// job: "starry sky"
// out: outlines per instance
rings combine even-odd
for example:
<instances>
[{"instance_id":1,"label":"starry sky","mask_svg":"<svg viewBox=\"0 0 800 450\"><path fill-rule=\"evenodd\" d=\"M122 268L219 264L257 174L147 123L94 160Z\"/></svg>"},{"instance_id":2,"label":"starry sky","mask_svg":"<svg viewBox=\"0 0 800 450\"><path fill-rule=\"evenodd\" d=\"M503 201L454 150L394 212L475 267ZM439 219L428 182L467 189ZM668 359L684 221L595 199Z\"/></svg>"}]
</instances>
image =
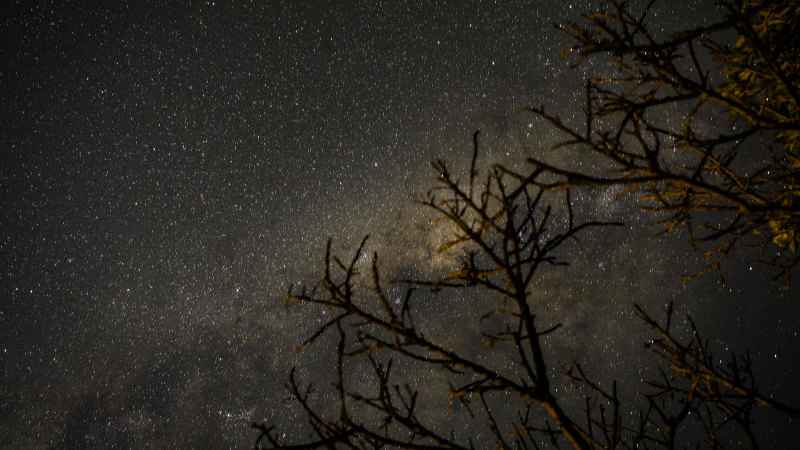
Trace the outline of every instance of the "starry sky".
<instances>
[{"instance_id":1,"label":"starry sky","mask_svg":"<svg viewBox=\"0 0 800 450\"><path fill-rule=\"evenodd\" d=\"M296 354L293 350L321 319L321 311L282 307L287 285L319 277L327 238L345 255L369 232L368 250L380 253L387 277L435 274L454 262L434 252L449 230L432 222L430 214L411 203L436 181L427 163L437 156L459 171L468 166L473 132L481 129L481 162L521 168L526 154L560 158L548 150L559 136L520 108L539 104L579 121L584 71L569 68L570 60L559 55L569 43L551 24L574 20L597 3L584 1L344 2L112 2L99 8L87 2L13 1L2 4L0 175L0 262L0 447L247 447L255 441L251 421L288 422L296 412L281 402L289 369L295 364L306 380L324 380L325 348ZM730 282L721 293L713 275L684 285L679 277L702 264L681 233L659 237L632 200L615 201L614 192L582 192L575 201L581 217L625 220L625 228L589 232L574 250L569 268L544 274L539 285L541 318L564 323L563 331L550 342L550 362L581 360L601 378L638 381L647 355L640 347L645 335L631 314L633 301L655 310L674 300L680 316L691 312L714 346L752 352L763 389L790 403L798 403L798 288L778 293L769 283L770 273L748 263L749 254L735 255L727 267ZM713 5L689 1L660 6L652 20L663 30L713 20L720 13ZM474 311L446 298L426 304L431 317L467 316ZM800 437L781 422L762 423L776 445ZM462 342L449 321L430 325L457 346Z\"/></svg>"}]
</instances>

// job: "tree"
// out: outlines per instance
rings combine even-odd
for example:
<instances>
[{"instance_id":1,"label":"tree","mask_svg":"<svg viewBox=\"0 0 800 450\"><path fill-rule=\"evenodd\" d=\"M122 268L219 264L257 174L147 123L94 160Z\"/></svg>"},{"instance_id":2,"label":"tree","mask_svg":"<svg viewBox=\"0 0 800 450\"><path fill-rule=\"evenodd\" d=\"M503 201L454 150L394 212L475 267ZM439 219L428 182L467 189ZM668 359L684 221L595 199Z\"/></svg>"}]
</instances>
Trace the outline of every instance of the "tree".
<instances>
[{"instance_id":1,"label":"tree","mask_svg":"<svg viewBox=\"0 0 800 450\"><path fill-rule=\"evenodd\" d=\"M616 0L609 0L607 7L586 16L583 22L560 27L576 43L569 51L579 55L576 67L588 60L606 61L615 71L586 79L585 126L576 128L540 107L526 109L564 133L567 138L556 147L577 147L589 152L603 168L595 171L556 165L535 157L529 159L533 172L544 170L557 178L544 181L542 187L585 185L595 187L619 186L641 195L643 208L662 214L660 222L668 233L685 224L692 244L704 252L708 265L699 274L716 269L724 283L720 263L738 246L757 248L766 256L759 261L778 269L775 280L783 280L788 288L791 270L800 262L800 94L800 2L765 0L724 2L728 15L714 24L661 37L648 29L647 21L653 0L641 14L635 14ZM727 126L712 127L714 116L728 117ZM670 120L677 114L683 114L683 120ZM731 34L738 37L729 44Z\"/></svg>"},{"instance_id":2,"label":"tree","mask_svg":"<svg viewBox=\"0 0 800 450\"><path fill-rule=\"evenodd\" d=\"M623 403L616 384L596 382L579 363L560 368L576 391L555 390L553 363L560 356L548 354L547 337L561 330L561 324L542 323L534 299L542 271L560 270L581 234L620 223L578 219L572 205L573 190L621 185L631 192L645 191L645 207L667 215L666 230L687 224L693 244L710 245L708 269L718 269L723 259L741 243L761 248L773 243L779 247L774 258L764 262L782 268L779 277L787 277L798 260L795 252L798 225L797 85L796 30L800 11L764 1L729 4L728 16L719 23L659 40L644 27L648 11L637 17L613 0L606 10L587 16L585 24L566 27L583 59L608 53L619 71L610 76L588 79L585 129L577 130L542 108L529 108L568 136L560 146L581 146L607 164L598 172L584 172L532 158L527 173L496 165L478 177L478 133L465 183L460 183L441 160L433 163L438 182L419 203L431 210L454 231L440 249L461 255L457 268L436 279L383 281L377 253L364 268L366 237L348 261L336 257L330 240L324 258L324 273L316 285L290 291L285 302L326 310L325 320L297 349L329 343L336 348L330 391L317 392L292 369L287 386L292 399L307 419L307 439L295 444L280 428L256 423L258 448L477 448L493 444L499 448L537 448L544 443L579 448L673 447L691 440L719 449L731 435L741 436L757 447L752 412L761 406L800 420L800 410L761 392L748 354L716 357L689 317L689 340L678 338L671 304L660 321L636 306L638 316L654 335L645 344L662 362L657 376L639 388L641 403ZM429 328L438 318L420 318L420 306L430 294L479 292L481 301L464 309L478 309L477 324L460 329L473 337L455 346ZM425 387L397 367L424 367L437 376L450 401L440 406ZM435 407L453 408L472 418L467 431L431 421L426 412ZM699 128L700 117L708 111L729 113L731 129L712 135ZM665 108L685 108L685 120L676 126L661 114ZM734 29L741 38L732 47L712 38ZM701 63L703 51L714 57L721 74L710 73ZM497 358L487 358L484 348L491 348Z\"/></svg>"},{"instance_id":3,"label":"tree","mask_svg":"<svg viewBox=\"0 0 800 450\"><path fill-rule=\"evenodd\" d=\"M377 254L373 255L370 273L359 272L366 237L348 263L334 256L329 240L322 279L310 289L290 290L286 302L328 309L328 318L299 348L333 336L336 360L332 385L336 408L314 399L312 386L304 386L293 371L287 388L308 419L309 441L291 445L284 441L283 432L265 424L253 424L260 432L256 446L271 448L378 448L484 448L490 440L499 448L537 448L543 438L558 446L567 443L576 448L646 447L675 445L686 440L678 431L689 422L704 430L707 443L714 445L727 433L740 432L754 443L750 413L760 403L800 419L800 411L764 396L756 387L749 358L733 356L727 366L721 366L698 335L687 344L674 337L670 328L672 310L662 324L639 309L640 318L657 333L648 345L665 363L661 378L648 383L644 404L634 420L622 413L636 407L621 405L615 382L608 390L592 380L578 363L562 369L564 375L580 391L564 393L552 388L553 375L543 341L561 325L539 323L533 300L540 271L563 267L565 251L584 230L620 224L576 219L568 189L560 195L537 186L545 171L536 171L524 179L509 176L502 167L492 167L485 178L477 178L477 134L467 184L460 185L442 161L434 162L438 183L421 203L453 227L454 233L440 250L460 250L460 264L455 270L434 281L406 280L388 284L382 283ZM433 292L479 290L484 300L478 336L503 357L495 362L486 359L479 347L458 348L432 336L416 315L420 287ZM472 437L443 432L423 414L433 406L408 378L392 370L399 365L421 365L445 378L451 405L460 405L471 417L481 417ZM582 391L586 395L582 413L570 404ZM387 292L398 285L407 287L400 302ZM363 278L371 280L368 289L360 288ZM368 372L369 381L355 379ZM491 438L479 436L483 429Z\"/></svg>"}]
</instances>

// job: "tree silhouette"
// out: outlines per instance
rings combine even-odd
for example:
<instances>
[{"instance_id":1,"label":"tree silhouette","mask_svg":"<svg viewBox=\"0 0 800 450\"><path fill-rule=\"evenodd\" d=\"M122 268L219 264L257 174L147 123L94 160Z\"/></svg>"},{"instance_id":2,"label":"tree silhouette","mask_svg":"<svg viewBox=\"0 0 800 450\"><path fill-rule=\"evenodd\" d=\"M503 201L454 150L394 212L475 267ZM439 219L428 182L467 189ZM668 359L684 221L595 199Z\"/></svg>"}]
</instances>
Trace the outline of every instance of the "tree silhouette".
<instances>
[{"instance_id":1,"label":"tree silhouette","mask_svg":"<svg viewBox=\"0 0 800 450\"><path fill-rule=\"evenodd\" d=\"M786 283L799 258L794 252L800 223L798 169L797 35L799 7L783 8L776 2L728 3L728 15L719 23L657 39L645 26L648 11L636 16L614 0L605 9L586 17L586 22L565 27L583 60L607 53L617 69L613 75L588 79L585 129L577 130L540 108L528 108L568 136L561 145L586 148L604 164L595 172L578 171L530 157L531 170L520 171L497 165L479 177L477 132L466 182L460 183L442 160L433 163L438 183L418 203L433 211L453 232L439 249L461 255L456 269L434 280L382 280L377 253L365 264L366 237L349 260L338 259L329 240L321 279L315 285L290 290L285 302L322 309L326 313L319 327L298 347L334 345L335 360L330 391L317 392L292 369L287 386L293 401L307 419L307 438L298 442L274 425L257 423L257 448L479 448L491 444L499 448L538 448L543 445L583 448L673 448L691 441L718 449L731 435L742 436L757 448L752 412L761 406L800 420L800 410L762 393L757 384L749 355L715 356L689 317L688 341L675 328L671 304L658 320L637 305L637 314L653 335L645 344L661 361L657 377L642 383L639 402L623 404L616 384L593 381L589 370L576 363L561 367L561 374L576 390L554 389L555 363L561 355L548 353L546 341L562 324L542 323L535 298L542 271L560 270L581 234L620 223L580 219L573 209L572 192L587 187L625 186L628 192L644 192L644 208L667 214L666 231L685 223L694 245L707 245L708 270L717 269L736 246L776 247L775 256L763 261L779 269ZM449 321L447 317L420 319L420 306L429 296L446 292L465 293L481 300L464 308L479 310L477 323L458 327L466 337L456 344L430 329L431 320ZM450 401L443 406L427 393L440 385L422 387L400 369L414 366L436 374ZM470 429L458 429L431 417L431 410L455 408L470 417ZM700 127L700 117L723 111L732 119L726 129L714 134ZM663 112L667 107L687 112L677 125ZM720 36L733 29L740 39L728 46ZM719 75L700 64L711 55ZM486 347L499 356L488 359Z\"/></svg>"},{"instance_id":2,"label":"tree silhouette","mask_svg":"<svg viewBox=\"0 0 800 450\"><path fill-rule=\"evenodd\" d=\"M791 271L799 262L800 235L800 120L800 3L766 0L725 2L726 16L714 24L661 37L648 29L647 22L653 0L641 14L635 14L616 0L609 0L606 7L585 17L583 22L560 27L576 43L569 51L579 55L576 67L588 60L607 62L615 71L587 78L585 102L585 126L576 129L542 107L525 108L564 133L567 138L556 147L579 147L598 159L604 169L595 172L551 164L539 158L529 158L534 172L545 170L558 178L546 181L547 187L584 185L597 187L620 186L627 192L641 193L643 208L666 215L661 222L666 232L686 224L692 244L700 247L707 257L707 267L696 275L717 269L724 284L720 264L738 246L754 247L767 256L759 261L778 269L775 280L782 280L788 288ZM711 126L717 116L729 118L726 126ZM670 119L678 114L683 120Z\"/></svg>"},{"instance_id":3,"label":"tree silhouette","mask_svg":"<svg viewBox=\"0 0 800 450\"><path fill-rule=\"evenodd\" d=\"M419 202L453 227L454 233L439 250L460 250L461 258L457 269L434 281L403 280L393 282L407 287L401 301L394 301L387 291L393 287L382 282L376 253L368 274L360 270L366 237L348 263L334 256L330 240L326 251L324 276L312 287L289 292L286 302L329 309L329 317L299 348L315 343L327 334L335 337L336 370L333 380L336 409L315 402L312 386L303 386L293 370L287 387L307 416L311 434L307 442L291 445L283 439L284 432L264 424L253 424L260 432L257 445L266 448L328 448L336 446L352 448L472 448L486 445L486 437L441 432L441 425L423 418L422 412L432 408L404 376L392 370L399 365L417 364L446 378L450 404L461 404L470 415L480 415L497 448L537 448L543 438L557 446L567 443L576 448L591 448L673 446L685 440L677 431L688 422L696 422L705 432L707 444L714 444L733 427L755 442L749 413L759 403L800 419L799 410L772 400L757 389L748 357L733 356L729 365L720 367L696 332L692 341L683 344L670 333L671 309L663 325L638 308L640 317L657 335L647 344L665 363L661 378L648 383L649 388L643 395L647 402L634 421L620 414L632 408L620 405L615 382L609 391L590 379L579 364L563 368L563 374L579 391L558 393L551 386L553 375L543 341L561 325L538 323L531 296L536 290L539 271L566 265L565 248L585 230L621 224L576 219L568 189L558 196L537 186L544 171L534 172L524 179L509 176L502 167L492 167L484 179L476 177L477 135L467 183L461 186L441 160L433 163L439 183ZM486 360L478 348L458 348L431 336L417 323L415 304L421 287L435 293L444 290L479 290L487 301L483 306L478 345L495 347L504 357L497 364ZM582 414L567 405L582 392L587 394ZM368 366L369 382L353 380L360 364ZM360 287L365 277L370 281L368 290Z\"/></svg>"}]
</instances>

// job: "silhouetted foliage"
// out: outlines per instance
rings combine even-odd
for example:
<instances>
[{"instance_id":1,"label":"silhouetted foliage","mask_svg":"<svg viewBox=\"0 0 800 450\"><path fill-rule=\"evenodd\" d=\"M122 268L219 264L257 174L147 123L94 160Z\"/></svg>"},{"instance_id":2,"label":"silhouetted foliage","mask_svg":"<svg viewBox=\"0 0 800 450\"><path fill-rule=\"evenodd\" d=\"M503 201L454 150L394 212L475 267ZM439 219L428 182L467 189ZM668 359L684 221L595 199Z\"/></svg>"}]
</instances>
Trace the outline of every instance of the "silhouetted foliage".
<instances>
[{"instance_id":1,"label":"silhouetted foliage","mask_svg":"<svg viewBox=\"0 0 800 450\"><path fill-rule=\"evenodd\" d=\"M334 398L317 396L293 369L286 387L307 420L308 436L298 442L270 424L257 424L257 448L476 448L492 443L498 448L538 448L543 445L583 448L673 448L695 442L718 449L731 434L743 436L756 448L752 411L762 406L800 420L800 410L772 399L758 388L749 355L714 356L689 317L689 340L674 330L672 304L660 321L636 306L638 316L653 334L646 346L662 361L657 377L640 386L640 402L623 405L615 382L605 385L592 379L589 370L574 362L560 371L575 391L555 390L552 362L561 356L547 354L546 338L562 325L541 322L534 298L543 270L561 270L569 249L585 231L621 224L576 218L570 193L579 186L603 187L615 184L647 191L645 207L668 214L667 231L686 223L695 244L710 243L708 268L715 268L740 243L762 247L772 242L781 247L768 263L781 267L786 278L798 259L793 250L798 223L797 134L796 60L774 41L795 39L798 10L760 2L729 5L728 16L719 23L658 40L645 29L646 14L635 16L613 0L606 10L588 16L583 24L564 28L577 42L575 50L585 58L608 52L618 68L615 76L589 79L585 130L577 131L542 109L529 109L569 136L564 145L584 146L612 165L609 171L586 174L531 158L532 171L518 172L496 165L479 177L477 132L467 180L461 184L441 160L433 163L438 183L419 202L452 228L452 234L439 249L460 254L458 267L437 279L382 281L377 253L364 268L366 237L349 260L338 259L329 240L324 259L324 274L316 285L290 290L285 302L324 309L326 319L297 349L332 341L335 346L335 368L331 374ZM448 290L483 299L465 308L479 309L480 323L461 326L460 333L477 333L481 342L464 338L459 346L427 332L419 317L419 298ZM440 375L453 408L459 406L482 426L457 431L430 418L429 410L441 407L430 401L398 368L412 365ZM710 136L698 129L697 119L711 102L731 114L731 131ZM713 75L699 63L699 47L713 55L728 81L712 83ZM673 127L658 111L684 102L690 105L682 123ZM736 30L745 40L729 47L711 38L727 30ZM478 347L496 348L502 359L487 359ZM752 99L769 96L780 96L779 104L759 103ZM736 67L757 70L756 75L734 76ZM737 165L735 156L740 151L747 153L745 166ZM770 75L780 87L764 81Z\"/></svg>"},{"instance_id":2,"label":"silhouetted foliage","mask_svg":"<svg viewBox=\"0 0 800 450\"><path fill-rule=\"evenodd\" d=\"M686 224L692 244L701 246L709 264L699 274L716 269L724 283L719 264L739 245L762 249L762 262L779 269L775 279L789 284L790 274L799 261L800 231L800 66L800 3L768 0L726 2L727 15L717 23L661 37L648 28L648 15L655 1L637 15L615 0L609 0L605 8L561 28L576 44L568 51L579 54L578 67L588 60L607 61L613 72L587 78L584 127L574 128L542 107L526 109L541 117L567 136L558 147L583 147L607 166L600 172L561 166L530 157L534 171L545 170L558 178L546 181L547 186L623 186L627 192L642 193L643 208L666 214L661 222L666 232ZM726 126L713 126L717 115L728 119Z\"/></svg>"}]
</instances>

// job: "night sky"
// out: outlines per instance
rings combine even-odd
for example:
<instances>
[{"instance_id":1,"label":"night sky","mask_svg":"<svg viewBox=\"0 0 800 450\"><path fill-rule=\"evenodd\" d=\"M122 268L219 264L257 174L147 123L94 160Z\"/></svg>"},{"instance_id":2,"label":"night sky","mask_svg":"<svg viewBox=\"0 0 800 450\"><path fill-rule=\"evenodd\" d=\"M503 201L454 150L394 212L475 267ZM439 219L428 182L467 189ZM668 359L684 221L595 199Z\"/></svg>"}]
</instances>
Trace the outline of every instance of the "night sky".
<instances>
[{"instance_id":1,"label":"night sky","mask_svg":"<svg viewBox=\"0 0 800 450\"><path fill-rule=\"evenodd\" d=\"M526 154L560 158L549 149L559 136L520 108L536 104L580 121L583 71L569 69L570 59L559 55L569 43L551 24L577 19L595 3L558 1L413 3L409 2L188 2L184 5L138 2L99 7L71 3L14 1L2 4L0 175L0 268L0 448L165 447L243 448L255 442L251 421L291 422L297 410L281 402L289 371L296 363L304 380L324 382L330 347L297 354L292 349L313 332L323 311L282 307L288 284L318 279L328 236L338 252L349 255L365 234L372 235L367 248L380 254L386 278L432 275L454 262L434 251L449 231L411 202L436 181L428 161L437 156L462 171L470 162L472 132L481 130L481 162L523 167ZM581 360L598 378L636 384L650 359L640 345L647 335L632 314L634 301L655 312L673 300L680 317L690 312L716 351L751 351L762 389L795 406L799 404L800 289L776 292L769 271L747 262L754 254L735 254L725 267L729 282L720 293L714 274L682 285L680 276L702 267L702 256L692 253L682 232L660 237L632 198L616 201L614 192L583 192L574 200L580 217L625 220L626 227L593 231L572 248L571 267L545 273L536 290L541 321L564 322L564 329L548 343L548 362ZM687 1L661 6L652 17L654 27L667 30L715 20L720 12L710 3ZM469 299L429 298L430 326L456 346L464 344L452 319L470 315ZM784 421L762 421L757 427L775 447L800 438Z\"/></svg>"}]
</instances>

